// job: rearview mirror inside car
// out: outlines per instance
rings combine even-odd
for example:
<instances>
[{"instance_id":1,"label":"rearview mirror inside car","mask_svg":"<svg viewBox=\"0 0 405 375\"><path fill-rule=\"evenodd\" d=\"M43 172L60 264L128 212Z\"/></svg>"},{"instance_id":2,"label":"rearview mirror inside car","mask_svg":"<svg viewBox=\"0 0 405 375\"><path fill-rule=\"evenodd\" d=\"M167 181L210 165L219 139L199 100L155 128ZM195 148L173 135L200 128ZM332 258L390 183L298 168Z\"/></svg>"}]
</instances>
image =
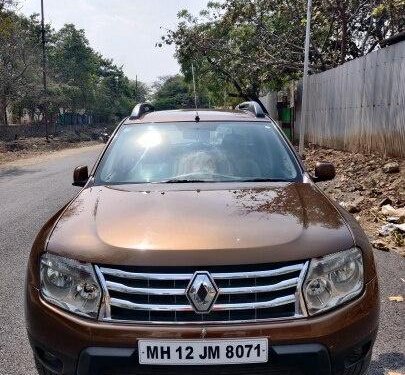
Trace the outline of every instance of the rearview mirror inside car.
<instances>
[{"instance_id":1,"label":"rearview mirror inside car","mask_svg":"<svg viewBox=\"0 0 405 375\"><path fill-rule=\"evenodd\" d=\"M88 167L86 166L79 166L75 168L73 175L73 184L71 185L83 187L86 184L89 177L88 172Z\"/></svg>"},{"instance_id":2,"label":"rearview mirror inside car","mask_svg":"<svg viewBox=\"0 0 405 375\"><path fill-rule=\"evenodd\" d=\"M329 162L317 162L315 168L315 176L313 180L316 182L332 180L335 176L336 175L335 168L333 164Z\"/></svg>"}]
</instances>

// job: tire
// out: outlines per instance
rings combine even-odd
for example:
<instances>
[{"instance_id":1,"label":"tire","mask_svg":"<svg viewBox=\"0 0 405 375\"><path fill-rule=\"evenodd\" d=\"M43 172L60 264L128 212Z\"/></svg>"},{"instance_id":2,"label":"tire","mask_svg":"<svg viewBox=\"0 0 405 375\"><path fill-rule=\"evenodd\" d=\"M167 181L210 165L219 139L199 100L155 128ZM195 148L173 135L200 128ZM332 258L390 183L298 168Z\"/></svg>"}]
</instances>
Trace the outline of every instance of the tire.
<instances>
[{"instance_id":1,"label":"tire","mask_svg":"<svg viewBox=\"0 0 405 375\"><path fill-rule=\"evenodd\" d=\"M40 361L37 357L34 357L35 364L37 371L39 375L56 375L58 374L51 371L44 367Z\"/></svg>"}]
</instances>

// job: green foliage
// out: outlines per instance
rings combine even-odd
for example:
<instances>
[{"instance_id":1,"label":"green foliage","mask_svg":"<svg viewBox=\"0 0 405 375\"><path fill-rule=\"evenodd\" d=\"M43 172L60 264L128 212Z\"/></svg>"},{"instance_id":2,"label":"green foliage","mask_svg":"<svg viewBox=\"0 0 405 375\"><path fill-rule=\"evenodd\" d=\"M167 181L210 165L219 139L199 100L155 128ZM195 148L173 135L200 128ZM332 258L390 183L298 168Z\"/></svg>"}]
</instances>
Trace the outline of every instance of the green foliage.
<instances>
[{"instance_id":1,"label":"green foliage","mask_svg":"<svg viewBox=\"0 0 405 375\"><path fill-rule=\"evenodd\" d=\"M54 98L59 98L59 105L71 112L86 110L86 112L97 114L105 118L112 117L119 118L129 114L135 103L139 101L144 101L149 89L141 82L131 82L125 75L122 68L116 66L112 60L106 59L92 50L83 30L77 30L74 25L66 25L54 35L49 50L49 68L53 81L63 83L55 86Z\"/></svg>"},{"instance_id":2,"label":"green foliage","mask_svg":"<svg viewBox=\"0 0 405 375\"><path fill-rule=\"evenodd\" d=\"M13 7L15 7L16 3L14 0L0 0L0 12L11 9Z\"/></svg>"},{"instance_id":3,"label":"green foliage","mask_svg":"<svg viewBox=\"0 0 405 375\"><path fill-rule=\"evenodd\" d=\"M14 116L18 117L27 112L38 117L46 107L48 115L54 119L60 112L76 112L96 115L106 120L113 120L127 116L138 101L145 101L149 88L141 82L133 82L126 77L121 67L116 66L112 60L106 59L92 49L83 30L77 29L73 24L68 24L56 32L48 25L46 26L47 46L47 92L44 94L42 79L42 60L41 29L37 14L29 18L17 15L11 8L12 0L0 0L0 124L7 122L6 107L13 109Z\"/></svg>"},{"instance_id":4,"label":"green foliage","mask_svg":"<svg viewBox=\"0 0 405 375\"><path fill-rule=\"evenodd\" d=\"M165 110L182 108L193 107L192 94L190 90L189 86L185 81L183 77L179 75L171 76L160 77L159 80L154 83L153 88L155 91L153 97L153 104L157 110Z\"/></svg>"},{"instance_id":5,"label":"green foliage","mask_svg":"<svg viewBox=\"0 0 405 375\"><path fill-rule=\"evenodd\" d=\"M219 101L224 89L243 98L257 99L261 92L270 88L277 89L290 80L299 78L302 72L307 0L225 0L221 2L209 2L206 9L197 16L193 16L187 11L179 12L179 23L176 29L168 32L161 42L176 45L176 55L188 80L189 76L187 72L192 61L198 68L199 79ZM382 40L404 29L405 23L404 0L341 0L337 1L321 0L313 0L312 26L310 56L310 69L312 73L326 70L375 50Z\"/></svg>"},{"instance_id":6,"label":"green foliage","mask_svg":"<svg viewBox=\"0 0 405 375\"><path fill-rule=\"evenodd\" d=\"M184 76L180 75L175 75L171 76L160 77L159 80L154 83L153 87L154 91L153 100L153 104L157 110L165 110L185 108L195 108L194 93L191 84L187 83ZM209 106L210 102L207 92L203 90L199 90L199 86L197 86L197 103L199 108L205 108Z\"/></svg>"},{"instance_id":7,"label":"green foliage","mask_svg":"<svg viewBox=\"0 0 405 375\"><path fill-rule=\"evenodd\" d=\"M6 108L13 103L36 93L38 85L41 77L39 68L40 56L37 52L38 35L36 32L38 25L37 19L33 17L29 19L17 17L13 12L4 10L0 12L0 124L3 123L7 124Z\"/></svg>"}]
</instances>

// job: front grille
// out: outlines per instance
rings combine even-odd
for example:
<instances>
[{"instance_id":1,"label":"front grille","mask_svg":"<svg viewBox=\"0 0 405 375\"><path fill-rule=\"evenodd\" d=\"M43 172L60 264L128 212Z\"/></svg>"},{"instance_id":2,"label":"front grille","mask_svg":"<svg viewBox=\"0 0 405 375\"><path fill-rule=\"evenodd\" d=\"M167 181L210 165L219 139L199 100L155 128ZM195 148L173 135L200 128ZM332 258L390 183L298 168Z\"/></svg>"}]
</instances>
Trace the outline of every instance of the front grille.
<instances>
[{"instance_id":1,"label":"front grille","mask_svg":"<svg viewBox=\"0 0 405 375\"><path fill-rule=\"evenodd\" d=\"M295 262L237 266L183 267L162 267L96 266L96 270L104 289L103 305L100 312L100 320L145 323L198 323L251 322L278 319L298 318L305 315L300 296L300 287L307 268L308 262ZM186 294L187 288L195 272L209 272L218 287L219 294L209 313L196 313L189 301Z\"/></svg>"}]
</instances>

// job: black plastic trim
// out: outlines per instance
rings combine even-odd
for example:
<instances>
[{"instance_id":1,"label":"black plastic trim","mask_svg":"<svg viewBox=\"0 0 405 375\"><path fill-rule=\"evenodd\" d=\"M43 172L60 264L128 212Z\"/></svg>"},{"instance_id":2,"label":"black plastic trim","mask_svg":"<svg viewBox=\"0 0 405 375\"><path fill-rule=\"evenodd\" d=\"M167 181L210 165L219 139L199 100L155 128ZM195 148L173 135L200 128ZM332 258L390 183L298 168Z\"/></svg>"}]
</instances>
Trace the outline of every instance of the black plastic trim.
<instances>
[{"instance_id":1,"label":"black plastic trim","mask_svg":"<svg viewBox=\"0 0 405 375\"><path fill-rule=\"evenodd\" d=\"M326 347L320 344L298 344L292 345L269 346L269 366L273 365L293 367L294 366L300 369L306 374L331 375L331 366L328 351ZM77 375L89 375L102 373L105 365L111 368L116 362L118 372L120 366L125 366L132 365L136 374L136 369L139 365L138 360L138 352L136 348L117 348L91 347L82 351L78 362ZM182 365L182 368L188 368ZM151 371L151 374L155 372Z\"/></svg>"}]
</instances>

